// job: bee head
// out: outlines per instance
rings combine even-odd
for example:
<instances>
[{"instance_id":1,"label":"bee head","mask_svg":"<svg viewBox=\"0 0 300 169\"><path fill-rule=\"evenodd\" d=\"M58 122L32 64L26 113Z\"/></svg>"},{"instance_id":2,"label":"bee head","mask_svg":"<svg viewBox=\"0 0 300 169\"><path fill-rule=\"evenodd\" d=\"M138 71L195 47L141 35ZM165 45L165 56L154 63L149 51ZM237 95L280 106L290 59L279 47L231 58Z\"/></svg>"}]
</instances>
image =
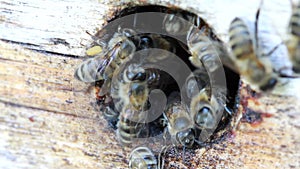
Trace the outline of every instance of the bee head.
<instances>
[{"instance_id":1,"label":"bee head","mask_svg":"<svg viewBox=\"0 0 300 169\"><path fill-rule=\"evenodd\" d=\"M146 80L146 73L144 72L140 72L136 73L136 74L132 79L132 81L138 81L142 82Z\"/></svg>"},{"instance_id":2,"label":"bee head","mask_svg":"<svg viewBox=\"0 0 300 169\"><path fill-rule=\"evenodd\" d=\"M140 49L144 49L153 48L153 41L151 37L146 35L144 37L143 35L140 39L139 49L140 47Z\"/></svg>"},{"instance_id":3,"label":"bee head","mask_svg":"<svg viewBox=\"0 0 300 169\"><path fill-rule=\"evenodd\" d=\"M213 110L209 107L208 106L203 106L195 115L194 117L194 121L197 126L197 127L202 128L211 128L215 127L215 120L216 120L214 116Z\"/></svg>"},{"instance_id":4,"label":"bee head","mask_svg":"<svg viewBox=\"0 0 300 169\"><path fill-rule=\"evenodd\" d=\"M182 131L181 131L176 134L176 138L179 143L183 146L190 148L193 146L195 139L195 135L194 131L190 128L189 129Z\"/></svg>"},{"instance_id":5,"label":"bee head","mask_svg":"<svg viewBox=\"0 0 300 169\"><path fill-rule=\"evenodd\" d=\"M135 53L136 48L134 44L129 40L125 40L125 41L121 43L119 53L118 55L121 60L122 58L122 60L132 55L133 55L134 51Z\"/></svg>"}]
</instances>

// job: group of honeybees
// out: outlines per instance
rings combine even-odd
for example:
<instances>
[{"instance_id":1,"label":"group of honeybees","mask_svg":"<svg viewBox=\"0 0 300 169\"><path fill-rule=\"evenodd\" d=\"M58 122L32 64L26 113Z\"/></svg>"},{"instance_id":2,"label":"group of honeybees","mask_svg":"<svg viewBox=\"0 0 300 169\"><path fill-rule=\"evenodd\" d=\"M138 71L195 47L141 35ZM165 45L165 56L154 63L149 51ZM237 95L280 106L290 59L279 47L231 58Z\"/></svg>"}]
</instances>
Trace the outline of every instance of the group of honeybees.
<instances>
[{"instance_id":1,"label":"group of honeybees","mask_svg":"<svg viewBox=\"0 0 300 169\"><path fill-rule=\"evenodd\" d=\"M256 14L254 37L251 35L249 27L242 18L235 18L231 23L229 29L229 45L232 50L228 50L226 44L222 43L207 24L197 15L179 10L170 10L161 6L160 12L165 13L160 26L165 34L146 33L119 25L113 35L109 36L104 35L94 36L95 42L86 52L88 56L95 56L81 63L75 73L75 77L81 81L95 84L97 90L96 96L101 112L110 125L116 129L117 139L122 145L135 147L130 156L129 168L159 168L163 167L151 149L143 144L137 145L140 138L154 137L162 134L164 148L170 145L177 147L184 147L191 148L196 144L200 145L208 140L210 136L217 130L219 124L234 113L227 106L227 88L222 82L223 64L237 72L255 90L265 92L273 89L278 82L279 75L273 71L269 58L278 46L266 54L261 52L258 36L258 24L260 8ZM300 4L292 15L290 22L290 32L293 38L287 44L295 73L300 73L300 56L299 52L300 28ZM174 56L182 55L184 51L188 61L192 68L191 73L187 76L182 77L182 68L174 62L172 68L175 73L170 73L163 69L151 65L158 65L175 61ZM168 36L184 37L184 43ZM162 96L155 92L157 88L165 94ZM178 83L177 75L184 79L182 83ZM141 23L135 18L134 22Z\"/></svg>"}]
</instances>

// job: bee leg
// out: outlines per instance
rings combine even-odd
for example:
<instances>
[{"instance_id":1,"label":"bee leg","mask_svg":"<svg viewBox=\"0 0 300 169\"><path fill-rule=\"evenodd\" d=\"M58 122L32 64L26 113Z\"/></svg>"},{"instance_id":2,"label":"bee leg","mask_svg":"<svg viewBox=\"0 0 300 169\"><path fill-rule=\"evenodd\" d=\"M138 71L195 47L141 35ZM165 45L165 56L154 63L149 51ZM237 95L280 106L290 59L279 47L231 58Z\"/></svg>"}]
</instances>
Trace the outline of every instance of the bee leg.
<instances>
[{"instance_id":1,"label":"bee leg","mask_svg":"<svg viewBox=\"0 0 300 169\"><path fill-rule=\"evenodd\" d=\"M186 146L183 146L182 156L182 160L184 164L185 162L185 154Z\"/></svg>"},{"instance_id":2,"label":"bee leg","mask_svg":"<svg viewBox=\"0 0 300 169\"><path fill-rule=\"evenodd\" d=\"M224 108L224 109L231 117L234 113L233 110L231 110L225 103Z\"/></svg>"},{"instance_id":3,"label":"bee leg","mask_svg":"<svg viewBox=\"0 0 300 169\"><path fill-rule=\"evenodd\" d=\"M168 133L167 129L168 131L167 127L165 127L163 133L163 145L167 145L167 138Z\"/></svg>"},{"instance_id":4,"label":"bee leg","mask_svg":"<svg viewBox=\"0 0 300 169\"><path fill-rule=\"evenodd\" d=\"M170 147L170 145L168 146L163 146L161 151L158 156L158 169L163 169L165 164L163 163L165 162L164 158L167 152Z\"/></svg>"},{"instance_id":5,"label":"bee leg","mask_svg":"<svg viewBox=\"0 0 300 169\"><path fill-rule=\"evenodd\" d=\"M283 42L282 42L277 45L267 53L266 54L262 54L262 56L268 56L272 55L272 53L276 51L278 48L279 47L285 43Z\"/></svg>"}]
</instances>

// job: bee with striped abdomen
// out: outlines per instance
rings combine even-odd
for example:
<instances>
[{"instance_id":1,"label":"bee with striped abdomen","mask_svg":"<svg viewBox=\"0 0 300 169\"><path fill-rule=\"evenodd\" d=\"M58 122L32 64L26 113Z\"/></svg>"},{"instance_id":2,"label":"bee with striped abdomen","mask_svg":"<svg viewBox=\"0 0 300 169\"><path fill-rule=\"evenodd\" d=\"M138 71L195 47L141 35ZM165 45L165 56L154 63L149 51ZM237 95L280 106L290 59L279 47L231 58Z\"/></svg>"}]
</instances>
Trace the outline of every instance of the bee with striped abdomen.
<instances>
[{"instance_id":1,"label":"bee with striped abdomen","mask_svg":"<svg viewBox=\"0 0 300 169\"><path fill-rule=\"evenodd\" d=\"M132 107L129 105L124 105L124 106L121 112L120 111L119 119L117 125L117 138L120 144L121 143L123 145L130 146L134 140L135 139L139 137L139 133L143 130L143 127L145 127L145 124L140 122L139 116L140 112L136 110Z\"/></svg>"},{"instance_id":2,"label":"bee with striped abdomen","mask_svg":"<svg viewBox=\"0 0 300 169\"><path fill-rule=\"evenodd\" d=\"M170 99L166 109L164 112L164 116L167 122L167 130L171 137L172 144L176 146L181 146L190 148L194 145L195 139L195 135L194 124L188 113L178 97L176 96L173 98L168 98Z\"/></svg>"},{"instance_id":3,"label":"bee with striped abdomen","mask_svg":"<svg viewBox=\"0 0 300 169\"><path fill-rule=\"evenodd\" d=\"M217 41L214 40L207 36L197 29L192 29L190 33L189 34L187 42L191 55L189 59L194 66L198 68L205 67L205 69L209 72L213 73L214 72L218 69L223 68L223 66L220 59L221 58L227 57L228 56L223 56L227 53L226 52L223 48L221 42Z\"/></svg>"},{"instance_id":4,"label":"bee with striped abdomen","mask_svg":"<svg viewBox=\"0 0 300 169\"><path fill-rule=\"evenodd\" d=\"M214 32L203 19L196 15L188 14L177 13L175 14L170 14L166 16L163 22L163 25L166 32L172 35L178 36L182 36L186 39L188 50L191 55L190 60L194 66L198 67L205 63L206 67L211 69L210 72L218 68L215 66L219 64L213 64L220 59L228 61L228 57L218 56L228 52L222 48L222 45L214 33Z\"/></svg>"},{"instance_id":5,"label":"bee with striped abdomen","mask_svg":"<svg viewBox=\"0 0 300 169\"><path fill-rule=\"evenodd\" d=\"M80 65L75 72L75 77L79 80L86 82L93 82L101 80L105 80L111 77L115 69L117 69L119 66L121 64L132 57L136 49L136 47L132 40L128 39L136 34L134 31L129 29L120 29L113 37L109 42L107 48L101 52L93 58L87 60L80 64Z\"/></svg>"},{"instance_id":6,"label":"bee with striped abdomen","mask_svg":"<svg viewBox=\"0 0 300 169\"><path fill-rule=\"evenodd\" d=\"M164 124L162 119L163 119L162 115L160 115L154 119L148 121L149 117L148 118L149 114L147 111L141 110L136 110L132 105L128 104L129 105L124 105L124 106L119 116L119 120L117 124L117 138L119 142L123 145L127 146L131 146L133 142L134 143L136 144L142 141L146 141L145 138L154 137L162 133L165 124Z\"/></svg>"},{"instance_id":7,"label":"bee with striped abdomen","mask_svg":"<svg viewBox=\"0 0 300 169\"><path fill-rule=\"evenodd\" d=\"M148 98L150 89L150 85L153 88L159 75L159 71L155 71L151 69L144 69L138 64L130 63L132 64L127 65L124 70L121 69L115 72L117 74L113 80L111 93L115 103L116 107L120 112L119 121L117 125L117 135L119 140L121 144L126 145L130 145L134 140L138 138L145 137L155 133L149 133L152 129L150 129L152 125L153 131L154 130L161 127L159 123L159 117L154 117L156 118L149 121L147 119L149 115L148 109Z\"/></svg>"},{"instance_id":8,"label":"bee with striped abdomen","mask_svg":"<svg viewBox=\"0 0 300 169\"><path fill-rule=\"evenodd\" d=\"M249 28L244 20L240 18L236 18L231 22L229 30L229 38L230 38L229 42L233 53L232 58L234 61L239 73L246 81L252 85L255 89L265 91L273 89L276 84L278 80L278 76L273 72L272 64L271 63L270 58L272 54L278 47L278 45L267 53L263 53L263 51L259 43L258 34L258 24L260 12L260 8L257 10L255 23L254 38L251 35Z\"/></svg>"}]
</instances>

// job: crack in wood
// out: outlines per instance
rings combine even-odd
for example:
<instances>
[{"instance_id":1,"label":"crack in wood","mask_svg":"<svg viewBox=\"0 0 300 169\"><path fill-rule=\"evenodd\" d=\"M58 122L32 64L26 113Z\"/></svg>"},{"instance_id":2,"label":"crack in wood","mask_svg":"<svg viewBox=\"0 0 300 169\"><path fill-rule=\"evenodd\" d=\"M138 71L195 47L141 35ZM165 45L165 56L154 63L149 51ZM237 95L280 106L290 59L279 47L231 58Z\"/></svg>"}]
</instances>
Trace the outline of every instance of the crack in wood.
<instances>
[{"instance_id":1,"label":"crack in wood","mask_svg":"<svg viewBox=\"0 0 300 169\"><path fill-rule=\"evenodd\" d=\"M84 116L80 116L78 115L65 112L60 111L56 111L48 109L36 107L22 104L18 103L10 102L11 101L6 101L2 99L0 99L0 102L5 104L8 105L15 107L22 107L31 109L44 111L51 112L57 114L59 114L72 117L80 118L85 119L89 119L94 120L94 118Z\"/></svg>"}]
</instances>

